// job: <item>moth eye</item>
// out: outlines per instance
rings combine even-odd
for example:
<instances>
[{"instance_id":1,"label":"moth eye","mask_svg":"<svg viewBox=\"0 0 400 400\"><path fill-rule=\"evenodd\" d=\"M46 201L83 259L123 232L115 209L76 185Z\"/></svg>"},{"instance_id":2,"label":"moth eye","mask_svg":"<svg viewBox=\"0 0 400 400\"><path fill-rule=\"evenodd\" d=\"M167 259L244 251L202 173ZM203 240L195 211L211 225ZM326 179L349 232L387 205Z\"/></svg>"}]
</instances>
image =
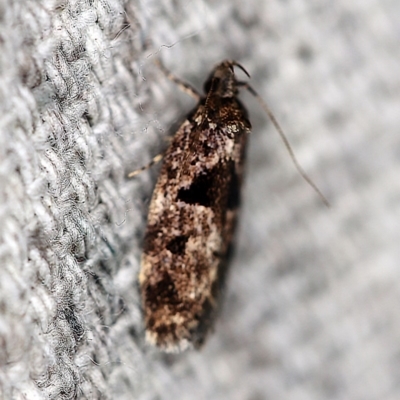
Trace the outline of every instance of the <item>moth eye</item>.
<instances>
[{"instance_id":1,"label":"moth eye","mask_svg":"<svg viewBox=\"0 0 400 400\"><path fill-rule=\"evenodd\" d=\"M218 86L220 79L213 76L213 73L206 81L204 84L204 89L205 93L208 93L213 85L214 88Z\"/></svg>"},{"instance_id":2,"label":"moth eye","mask_svg":"<svg viewBox=\"0 0 400 400\"><path fill-rule=\"evenodd\" d=\"M206 80L204 84L203 89L205 93L208 93L211 87L211 80L210 78Z\"/></svg>"},{"instance_id":3,"label":"moth eye","mask_svg":"<svg viewBox=\"0 0 400 400\"><path fill-rule=\"evenodd\" d=\"M208 93L211 87L212 81L212 79L213 75L211 74L205 82L204 81L203 89L205 93Z\"/></svg>"}]
</instances>

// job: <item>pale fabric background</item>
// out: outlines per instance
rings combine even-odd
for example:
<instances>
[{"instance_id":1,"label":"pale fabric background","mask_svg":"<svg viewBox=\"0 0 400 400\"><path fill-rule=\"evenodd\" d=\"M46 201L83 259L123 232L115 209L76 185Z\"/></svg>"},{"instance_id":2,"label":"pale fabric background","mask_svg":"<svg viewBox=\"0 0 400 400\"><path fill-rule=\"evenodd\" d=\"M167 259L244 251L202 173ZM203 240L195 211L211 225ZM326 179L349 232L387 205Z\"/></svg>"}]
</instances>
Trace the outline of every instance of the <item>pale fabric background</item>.
<instances>
[{"instance_id":1,"label":"pale fabric background","mask_svg":"<svg viewBox=\"0 0 400 400\"><path fill-rule=\"evenodd\" d=\"M393 0L333 1L231 0L209 1L112 1L0 0L0 397L6 399L261 399L318 400L322 399L383 400L400 398L400 270L399 266L400 208L400 2ZM127 181L126 173L145 164L165 144L164 137L194 104L151 65L157 54L173 72L200 87L214 63L232 57L244 65L252 75L251 83L270 104L291 141L300 162L330 200L333 208L327 210L296 172L280 140L256 101L248 93L242 96L249 109L254 129L249 143L247 176L235 258L232 264L222 310L214 331L202 351L167 357L145 346L137 289L138 260L148 201L156 175L156 169Z\"/></svg>"}]
</instances>

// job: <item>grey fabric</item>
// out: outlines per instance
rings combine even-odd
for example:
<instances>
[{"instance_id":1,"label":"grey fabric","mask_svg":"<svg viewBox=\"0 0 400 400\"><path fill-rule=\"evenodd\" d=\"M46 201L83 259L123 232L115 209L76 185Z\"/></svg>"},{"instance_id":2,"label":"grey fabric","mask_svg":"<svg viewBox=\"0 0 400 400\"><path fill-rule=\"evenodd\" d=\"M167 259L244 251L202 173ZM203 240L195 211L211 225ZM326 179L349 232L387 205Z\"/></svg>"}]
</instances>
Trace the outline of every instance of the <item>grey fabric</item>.
<instances>
[{"instance_id":1,"label":"grey fabric","mask_svg":"<svg viewBox=\"0 0 400 400\"><path fill-rule=\"evenodd\" d=\"M400 342L398 240L400 232L399 149L400 101L399 2L386 0L356 2L251 0L135 2L110 0L72 1L0 0L0 364L0 397L6 399L296 399L398 399ZM159 55L175 74L199 88L214 64L227 57L239 61L252 75L250 82L273 109L294 148L299 161L333 204L328 210L298 174L276 133L255 98L243 93L254 129L249 143L247 172L237 244L220 316L203 350L167 356L145 346L137 285L141 242L148 202L156 176L156 168L128 181L126 173L145 164L165 145L165 137L195 103L162 75L151 61Z\"/></svg>"}]
</instances>

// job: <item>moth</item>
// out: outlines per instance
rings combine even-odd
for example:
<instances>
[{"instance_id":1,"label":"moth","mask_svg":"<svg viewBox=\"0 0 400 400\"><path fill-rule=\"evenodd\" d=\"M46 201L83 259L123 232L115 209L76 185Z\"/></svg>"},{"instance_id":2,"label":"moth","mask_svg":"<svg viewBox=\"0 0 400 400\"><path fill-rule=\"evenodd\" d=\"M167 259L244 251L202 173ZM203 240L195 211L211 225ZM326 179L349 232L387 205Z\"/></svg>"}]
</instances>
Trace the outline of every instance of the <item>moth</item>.
<instances>
[{"instance_id":1,"label":"moth","mask_svg":"<svg viewBox=\"0 0 400 400\"><path fill-rule=\"evenodd\" d=\"M240 189L242 182L247 139L251 129L247 111L238 98L239 88L244 86L258 96L248 84L237 80L234 67L240 68L248 75L245 69L235 61L225 60L215 67L204 85L206 96L201 96L188 85L180 83L186 91L197 97L198 103L176 132L165 154L149 207L147 226L145 233L139 280L146 330L146 341L168 352L178 352L190 348L200 347L209 331L217 309L220 294L227 268L227 260L234 234L240 200ZM172 80L178 80L161 66Z\"/></svg>"}]
</instances>

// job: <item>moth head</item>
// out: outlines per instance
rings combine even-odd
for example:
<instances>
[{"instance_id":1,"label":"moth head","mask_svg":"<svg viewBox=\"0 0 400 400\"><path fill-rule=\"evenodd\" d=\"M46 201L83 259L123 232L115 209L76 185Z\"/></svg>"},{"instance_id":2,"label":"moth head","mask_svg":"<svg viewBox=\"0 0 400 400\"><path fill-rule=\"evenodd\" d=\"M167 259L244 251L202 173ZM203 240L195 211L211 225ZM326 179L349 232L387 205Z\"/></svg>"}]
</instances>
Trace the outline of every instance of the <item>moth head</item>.
<instances>
[{"instance_id":1,"label":"moth head","mask_svg":"<svg viewBox=\"0 0 400 400\"><path fill-rule=\"evenodd\" d=\"M238 82L236 78L234 70L234 66L239 67L249 78L250 76L246 70L241 65L234 61L230 60L225 60L214 68L214 69L206 81L204 85L204 89L207 94L213 94L222 97L235 97L238 92Z\"/></svg>"}]
</instances>

